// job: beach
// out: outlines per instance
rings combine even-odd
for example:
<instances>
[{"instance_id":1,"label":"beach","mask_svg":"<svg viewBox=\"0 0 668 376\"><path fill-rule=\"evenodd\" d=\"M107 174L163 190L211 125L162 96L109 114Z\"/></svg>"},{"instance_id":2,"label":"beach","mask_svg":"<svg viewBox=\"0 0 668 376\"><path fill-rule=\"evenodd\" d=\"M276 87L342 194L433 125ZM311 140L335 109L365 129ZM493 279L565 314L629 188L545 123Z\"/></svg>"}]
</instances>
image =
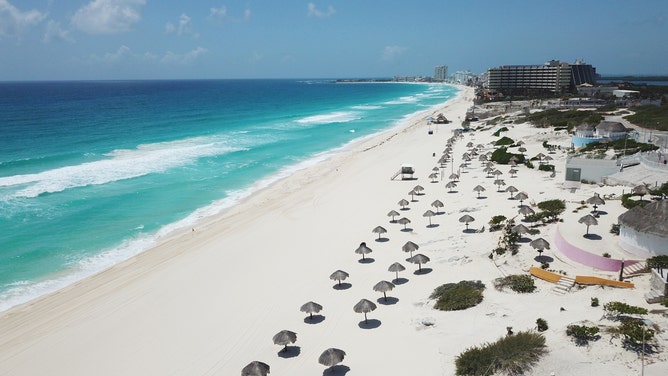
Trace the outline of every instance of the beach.
<instances>
[{"instance_id":1,"label":"beach","mask_svg":"<svg viewBox=\"0 0 668 376\"><path fill-rule=\"evenodd\" d=\"M473 96L472 88L463 88L458 97L430 113L419 114L399 129L392 129L348 146L345 150L258 191L217 216L204 219L192 228L169 235L156 247L57 292L0 313L0 374L5 375L234 375L254 359L270 364L272 375L320 375L327 369L317 361L320 354L332 346L348 353L335 374L358 375L454 375L454 358L466 349L499 339L510 326L516 331L534 330L536 318L545 318L551 327L545 332L549 353L529 374L568 375L589 373L619 375L639 373L641 363L637 353L622 349L621 342L607 335L586 347L577 347L565 333L566 325L588 321L611 326L600 307L590 307L590 297L642 306L650 282L646 274L633 278L634 289L593 286L573 289L564 295L555 294L550 283L536 279L538 291L527 295L495 290L491 281L508 274L527 274L530 266L540 266L535 250L523 243L518 255L489 256L501 233L489 231L489 221L494 215L517 216L518 202L495 186L477 159L460 167L467 143L483 145L484 152L493 150L494 129L469 132L453 145L452 159L435 183L429 177L454 129L459 127ZM576 222L585 212L573 211L594 194L620 195L624 188L584 185L572 190L562 187L566 152L559 151L553 155L557 176L519 165L516 178L508 174L509 166L499 166L506 184L527 192L531 203L557 198L567 200L562 222L539 228L541 236L552 243L557 230L574 244L595 254L610 253L616 258L633 259L618 246L608 228L624 210L618 200L607 200L599 225L590 229L603 239L594 242L583 238L584 226ZM478 279L487 285L482 304L464 311L446 312L436 311L429 296L439 284ZM568 144L568 134L514 123L504 135L524 142L529 156L544 152L543 141ZM618 273L593 270L564 258L554 246L543 253L552 258L551 269L567 271L568 275L588 275L615 279ZM407 280L388 293L389 302L371 288L379 281L395 279L388 266L399 261L407 268L398 276ZM419 274L400 247L411 240L431 259ZM297 340L286 354L272 342L272 336L284 328L297 333ZM661 353L646 357L645 374L652 375L665 369L666 357ZM353 306L364 297L379 306L367 318L353 311ZM328 276L338 268L350 274L347 287L339 290ZM414 180L391 179L404 162L415 166ZM322 304L323 310L312 320L299 308L309 300ZM431 221L423 215L437 198L446 205ZM487 231L467 233L459 218L466 213L475 218L470 227ZM364 263L354 251L363 241L373 250ZM426 118L442 112L452 123L427 125ZM448 175L459 170L460 176L456 190L445 189ZM390 209L411 220L406 226L390 222ZM651 320L665 328L668 324L665 315L653 315ZM424 187L424 194L411 197L408 193L418 184ZM374 227L382 226L389 231L378 240ZM408 210L400 210L400 199L409 200ZM476 184L486 188L478 198ZM665 344L665 334L657 333L657 339Z\"/></svg>"}]
</instances>

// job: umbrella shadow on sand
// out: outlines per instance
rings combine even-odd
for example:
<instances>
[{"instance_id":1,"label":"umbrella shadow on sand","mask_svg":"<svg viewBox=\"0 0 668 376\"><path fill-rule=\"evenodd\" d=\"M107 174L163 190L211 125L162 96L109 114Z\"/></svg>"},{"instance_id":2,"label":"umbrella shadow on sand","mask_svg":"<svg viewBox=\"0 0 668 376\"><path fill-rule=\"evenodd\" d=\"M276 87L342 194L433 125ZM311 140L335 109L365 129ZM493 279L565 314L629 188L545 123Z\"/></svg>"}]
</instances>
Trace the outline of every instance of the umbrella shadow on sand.
<instances>
[{"instance_id":1,"label":"umbrella shadow on sand","mask_svg":"<svg viewBox=\"0 0 668 376\"><path fill-rule=\"evenodd\" d=\"M342 283L333 285L333 289L338 290L346 290L352 287L351 283L343 282Z\"/></svg>"},{"instance_id":2,"label":"umbrella shadow on sand","mask_svg":"<svg viewBox=\"0 0 668 376\"><path fill-rule=\"evenodd\" d=\"M534 257L536 258L533 259L538 262L545 262L549 263L554 261L555 260L551 257L543 255L542 255Z\"/></svg>"},{"instance_id":3,"label":"umbrella shadow on sand","mask_svg":"<svg viewBox=\"0 0 668 376\"><path fill-rule=\"evenodd\" d=\"M358 261L359 263L366 264L375 262L375 260L374 258L366 257L367 258L359 259Z\"/></svg>"},{"instance_id":4,"label":"umbrella shadow on sand","mask_svg":"<svg viewBox=\"0 0 668 376\"><path fill-rule=\"evenodd\" d=\"M425 227L429 228L434 228L439 227L439 224L435 223L431 224L430 224Z\"/></svg>"},{"instance_id":5,"label":"umbrella shadow on sand","mask_svg":"<svg viewBox=\"0 0 668 376\"><path fill-rule=\"evenodd\" d=\"M381 321L376 319L370 319L366 320L363 320L359 322L358 326L363 329L373 329L377 328L381 325Z\"/></svg>"},{"instance_id":6,"label":"umbrella shadow on sand","mask_svg":"<svg viewBox=\"0 0 668 376\"><path fill-rule=\"evenodd\" d=\"M600 235L596 234L588 233L590 234L586 234L582 236L585 238L591 240L602 240L602 237Z\"/></svg>"},{"instance_id":7,"label":"umbrella shadow on sand","mask_svg":"<svg viewBox=\"0 0 668 376\"><path fill-rule=\"evenodd\" d=\"M301 347L299 346L288 346L285 348L278 352L278 356L285 359L292 358L299 356L301 352Z\"/></svg>"},{"instance_id":8,"label":"umbrella shadow on sand","mask_svg":"<svg viewBox=\"0 0 668 376\"><path fill-rule=\"evenodd\" d=\"M405 278L397 278L390 281L396 285L401 285L407 283L409 280Z\"/></svg>"},{"instance_id":9,"label":"umbrella shadow on sand","mask_svg":"<svg viewBox=\"0 0 668 376\"><path fill-rule=\"evenodd\" d=\"M399 299L395 297L389 297L389 296L386 298L382 297L377 299L376 302L382 305L393 305L398 303L399 301Z\"/></svg>"},{"instance_id":10,"label":"umbrella shadow on sand","mask_svg":"<svg viewBox=\"0 0 668 376\"><path fill-rule=\"evenodd\" d=\"M326 369L323 373L323 376L343 376L350 371L350 367L343 365L336 365Z\"/></svg>"},{"instance_id":11,"label":"umbrella shadow on sand","mask_svg":"<svg viewBox=\"0 0 668 376\"><path fill-rule=\"evenodd\" d=\"M376 242L388 242L390 239L386 237L380 237L375 239Z\"/></svg>"},{"instance_id":12,"label":"umbrella shadow on sand","mask_svg":"<svg viewBox=\"0 0 668 376\"><path fill-rule=\"evenodd\" d=\"M418 275L422 275L431 273L434 270L430 268L424 268L424 267L420 269L413 272L415 273L412 274Z\"/></svg>"},{"instance_id":13,"label":"umbrella shadow on sand","mask_svg":"<svg viewBox=\"0 0 668 376\"><path fill-rule=\"evenodd\" d=\"M468 234L476 233L478 231L475 229L468 228L470 229L466 229L461 232Z\"/></svg>"},{"instance_id":14,"label":"umbrella shadow on sand","mask_svg":"<svg viewBox=\"0 0 668 376\"><path fill-rule=\"evenodd\" d=\"M308 324L317 324L322 322L325 320L325 316L324 315L316 314L314 315L305 317L303 321Z\"/></svg>"}]
</instances>

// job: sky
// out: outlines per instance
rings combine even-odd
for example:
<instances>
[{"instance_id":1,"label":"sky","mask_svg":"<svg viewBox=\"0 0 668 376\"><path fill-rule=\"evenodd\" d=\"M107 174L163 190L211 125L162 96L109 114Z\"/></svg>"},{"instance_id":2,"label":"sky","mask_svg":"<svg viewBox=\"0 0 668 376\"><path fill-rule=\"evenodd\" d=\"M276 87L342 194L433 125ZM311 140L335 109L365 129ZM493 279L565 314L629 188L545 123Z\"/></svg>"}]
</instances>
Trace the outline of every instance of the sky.
<instances>
[{"instance_id":1,"label":"sky","mask_svg":"<svg viewBox=\"0 0 668 376\"><path fill-rule=\"evenodd\" d=\"M488 68L504 65L536 65L554 59L569 62L580 60L593 65L600 74L668 74L668 0L564 0L558 1L536 0L317 0L309 1L287 0L0 0L0 81L45 80L181 79L236 78L366 78L418 75L432 76L436 65L448 65L450 74L461 69L483 74Z\"/></svg>"}]
</instances>

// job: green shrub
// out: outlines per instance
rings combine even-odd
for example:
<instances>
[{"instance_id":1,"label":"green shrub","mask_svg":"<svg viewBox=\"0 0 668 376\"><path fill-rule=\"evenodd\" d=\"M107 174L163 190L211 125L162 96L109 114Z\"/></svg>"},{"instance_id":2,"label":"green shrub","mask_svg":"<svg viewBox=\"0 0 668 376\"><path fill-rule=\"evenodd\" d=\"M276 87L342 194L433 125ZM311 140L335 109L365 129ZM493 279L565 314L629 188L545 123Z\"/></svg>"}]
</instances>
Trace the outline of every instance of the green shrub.
<instances>
[{"instance_id":1,"label":"green shrub","mask_svg":"<svg viewBox=\"0 0 668 376\"><path fill-rule=\"evenodd\" d=\"M611 226L610 233L617 235L621 234L620 233L620 225L618 224L614 224L614 222Z\"/></svg>"},{"instance_id":2,"label":"green shrub","mask_svg":"<svg viewBox=\"0 0 668 376\"><path fill-rule=\"evenodd\" d=\"M601 255L606 258L611 258L611 257L610 253L606 252L605 252Z\"/></svg>"},{"instance_id":3,"label":"green shrub","mask_svg":"<svg viewBox=\"0 0 668 376\"><path fill-rule=\"evenodd\" d=\"M534 167L533 163L530 161L526 161L525 165L526 165L527 168L533 169Z\"/></svg>"},{"instance_id":4,"label":"green shrub","mask_svg":"<svg viewBox=\"0 0 668 376\"><path fill-rule=\"evenodd\" d=\"M632 306L622 302L617 301L613 301L605 304L604 306L604 310L614 314L621 315L644 315L648 313L648 310L644 308L636 306Z\"/></svg>"},{"instance_id":5,"label":"green shrub","mask_svg":"<svg viewBox=\"0 0 668 376\"><path fill-rule=\"evenodd\" d=\"M508 137L504 136L495 142L495 146L503 146L512 145L516 142L514 140Z\"/></svg>"},{"instance_id":6,"label":"green shrub","mask_svg":"<svg viewBox=\"0 0 668 376\"><path fill-rule=\"evenodd\" d=\"M436 288L429 298L438 300L435 305L436 309L447 311L462 310L475 306L483 301L483 292L485 285L479 281L461 281L457 283L450 283L442 285Z\"/></svg>"},{"instance_id":7,"label":"green shrub","mask_svg":"<svg viewBox=\"0 0 668 376\"><path fill-rule=\"evenodd\" d=\"M664 299L661 303L660 301L660 304L666 307L668 307L668 298Z\"/></svg>"},{"instance_id":8,"label":"green shrub","mask_svg":"<svg viewBox=\"0 0 668 376\"><path fill-rule=\"evenodd\" d=\"M655 256L650 258L646 260L648 268L652 269L653 268L659 268L663 269L668 268L668 255L658 255L660 256Z\"/></svg>"},{"instance_id":9,"label":"green shrub","mask_svg":"<svg viewBox=\"0 0 668 376\"><path fill-rule=\"evenodd\" d=\"M501 132L505 132L508 131L508 128L504 126L505 127L502 127L495 132L494 131L493 136L498 137L499 137Z\"/></svg>"},{"instance_id":10,"label":"green shrub","mask_svg":"<svg viewBox=\"0 0 668 376\"><path fill-rule=\"evenodd\" d=\"M567 328L567 335L573 337L576 344L580 346L588 344L589 341L598 339L599 328L594 326L578 325L569 325Z\"/></svg>"},{"instance_id":11,"label":"green shrub","mask_svg":"<svg viewBox=\"0 0 668 376\"><path fill-rule=\"evenodd\" d=\"M591 306L594 307L598 307L599 305L599 299L596 297L592 297L591 300Z\"/></svg>"},{"instance_id":12,"label":"green shrub","mask_svg":"<svg viewBox=\"0 0 668 376\"><path fill-rule=\"evenodd\" d=\"M515 154L507 152L507 148L502 146L494 151L491 156L490 160L499 164L509 164L511 156L512 158L514 155L518 164L524 163L525 157L521 154Z\"/></svg>"},{"instance_id":13,"label":"green shrub","mask_svg":"<svg viewBox=\"0 0 668 376\"><path fill-rule=\"evenodd\" d=\"M546 171L551 172L555 170L555 166L550 164L540 164L538 168L541 171Z\"/></svg>"},{"instance_id":14,"label":"green shrub","mask_svg":"<svg viewBox=\"0 0 668 376\"><path fill-rule=\"evenodd\" d=\"M654 329L646 326L642 320L636 318L628 320L622 321L618 327L611 330L611 332L622 335L624 338L625 345L638 345L643 343L643 336L645 342L652 340L654 336Z\"/></svg>"},{"instance_id":15,"label":"green shrub","mask_svg":"<svg viewBox=\"0 0 668 376\"><path fill-rule=\"evenodd\" d=\"M518 375L530 370L547 351L545 343L545 338L542 334L529 332L520 332L511 336L506 336L493 343L489 343L479 347L470 348L458 355L455 361L456 369L456 375L468 375L503 374Z\"/></svg>"},{"instance_id":16,"label":"green shrub","mask_svg":"<svg viewBox=\"0 0 668 376\"><path fill-rule=\"evenodd\" d=\"M538 318L536 321L536 325L537 329L539 332L543 332L547 330L548 328L548 326L547 321L541 318Z\"/></svg>"},{"instance_id":17,"label":"green shrub","mask_svg":"<svg viewBox=\"0 0 668 376\"><path fill-rule=\"evenodd\" d=\"M536 288L533 278L529 275L510 275L505 277L501 277L494 280L494 285L497 290L502 290L507 287L516 292L523 293L529 293L533 292Z\"/></svg>"}]
</instances>

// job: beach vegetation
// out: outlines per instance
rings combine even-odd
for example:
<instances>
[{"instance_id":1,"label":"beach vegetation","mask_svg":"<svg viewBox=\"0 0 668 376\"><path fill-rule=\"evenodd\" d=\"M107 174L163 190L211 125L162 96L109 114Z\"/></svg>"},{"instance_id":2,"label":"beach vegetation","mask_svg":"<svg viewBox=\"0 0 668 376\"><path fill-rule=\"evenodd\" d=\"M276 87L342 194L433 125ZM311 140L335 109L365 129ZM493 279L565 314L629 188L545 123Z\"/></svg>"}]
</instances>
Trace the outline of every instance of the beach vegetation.
<instances>
[{"instance_id":1,"label":"beach vegetation","mask_svg":"<svg viewBox=\"0 0 668 376\"><path fill-rule=\"evenodd\" d=\"M526 121L538 126L545 127L552 127L565 128L570 131L577 126L583 123L594 124L598 124L603 118L599 113L592 111L587 111L571 110L563 111L556 109L548 109L548 110L536 112L525 115L524 121Z\"/></svg>"},{"instance_id":2,"label":"beach vegetation","mask_svg":"<svg viewBox=\"0 0 668 376\"><path fill-rule=\"evenodd\" d=\"M613 334L620 335L623 337L624 347L628 349L638 350L638 346L644 342L650 341L654 338L655 332L654 328L646 326L643 320L636 318L622 321L619 326L611 328L608 331Z\"/></svg>"},{"instance_id":3,"label":"beach vegetation","mask_svg":"<svg viewBox=\"0 0 668 376\"><path fill-rule=\"evenodd\" d=\"M611 226L610 233L612 234L619 235L620 233L620 224L616 223L613 223Z\"/></svg>"},{"instance_id":4,"label":"beach vegetation","mask_svg":"<svg viewBox=\"0 0 668 376\"><path fill-rule=\"evenodd\" d=\"M510 163L510 159L514 156L516 159L516 163L520 164L524 163L525 159L524 155L520 154L509 153L506 147L502 146L494 151L491 155L490 160L499 164L506 164Z\"/></svg>"},{"instance_id":5,"label":"beach vegetation","mask_svg":"<svg viewBox=\"0 0 668 376\"><path fill-rule=\"evenodd\" d=\"M533 163L529 160L527 160L525 164L526 167L531 169L535 168L534 167Z\"/></svg>"},{"instance_id":6,"label":"beach vegetation","mask_svg":"<svg viewBox=\"0 0 668 376\"><path fill-rule=\"evenodd\" d=\"M490 227L489 231L497 231L503 228L503 223L507 218L503 215L496 215L491 218L489 222Z\"/></svg>"},{"instance_id":7,"label":"beach vegetation","mask_svg":"<svg viewBox=\"0 0 668 376\"><path fill-rule=\"evenodd\" d=\"M495 142L495 146L501 146L512 145L516 142L514 140L508 137L504 136Z\"/></svg>"},{"instance_id":8,"label":"beach vegetation","mask_svg":"<svg viewBox=\"0 0 668 376\"><path fill-rule=\"evenodd\" d=\"M604 153L611 148L617 152L616 156L631 155L640 152L652 151L658 149L659 147L653 144L637 142L637 141L631 138L626 137L620 139L612 140L608 140L604 142L592 142L578 149L582 152L600 152Z\"/></svg>"},{"instance_id":9,"label":"beach vegetation","mask_svg":"<svg viewBox=\"0 0 668 376\"><path fill-rule=\"evenodd\" d=\"M548 328L548 324L546 320L542 318L538 318L536 321L536 327L539 332L543 332L547 330Z\"/></svg>"},{"instance_id":10,"label":"beach vegetation","mask_svg":"<svg viewBox=\"0 0 668 376\"><path fill-rule=\"evenodd\" d=\"M664 299L664 300L660 302L661 305L665 307L668 307L668 298Z\"/></svg>"},{"instance_id":11,"label":"beach vegetation","mask_svg":"<svg viewBox=\"0 0 668 376\"><path fill-rule=\"evenodd\" d=\"M566 331L567 335L573 337L574 341L578 346L582 346L587 345L590 341L594 341L600 338L599 334L600 330L597 326L577 325L573 324L568 326Z\"/></svg>"},{"instance_id":12,"label":"beach vegetation","mask_svg":"<svg viewBox=\"0 0 668 376\"><path fill-rule=\"evenodd\" d=\"M543 213L552 221L556 221L560 215L564 212L565 208L565 201L558 199L554 199L552 200L548 200L537 203L538 208L542 210Z\"/></svg>"},{"instance_id":13,"label":"beach vegetation","mask_svg":"<svg viewBox=\"0 0 668 376\"><path fill-rule=\"evenodd\" d=\"M555 170L555 166L551 164L540 164L538 168L538 170L542 171L546 171L551 172Z\"/></svg>"},{"instance_id":14,"label":"beach vegetation","mask_svg":"<svg viewBox=\"0 0 668 376\"><path fill-rule=\"evenodd\" d=\"M500 374L519 375L529 371L548 351L545 342L545 338L542 334L528 331L524 331L503 337L495 342L485 344L480 347L471 347L457 356L455 361L456 369L456 375L471 375Z\"/></svg>"},{"instance_id":15,"label":"beach vegetation","mask_svg":"<svg viewBox=\"0 0 668 376\"><path fill-rule=\"evenodd\" d=\"M494 131L493 136L498 137L499 137L501 132L507 132L509 130L506 126L499 128L495 133Z\"/></svg>"},{"instance_id":16,"label":"beach vegetation","mask_svg":"<svg viewBox=\"0 0 668 376\"><path fill-rule=\"evenodd\" d=\"M636 125L645 128L664 131L668 130L668 106L664 104L660 106L649 105L634 107L634 115L625 116L626 119Z\"/></svg>"},{"instance_id":17,"label":"beach vegetation","mask_svg":"<svg viewBox=\"0 0 668 376\"><path fill-rule=\"evenodd\" d=\"M607 303L603 306L604 310L609 313L617 316L624 315L644 315L648 313L648 310L645 308L636 306L632 306L622 302L617 301L613 301Z\"/></svg>"},{"instance_id":18,"label":"beach vegetation","mask_svg":"<svg viewBox=\"0 0 668 376\"><path fill-rule=\"evenodd\" d=\"M591 297L591 306L594 307L598 307L599 305L599 299L596 297Z\"/></svg>"},{"instance_id":19,"label":"beach vegetation","mask_svg":"<svg viewBox=\"0 0 668 376\"><path fill-rule=\"evenodd\" d=\"M646 264L649 269L668 269L668 255L657 255L659 256L654 256L646 260Z\"/></svg>"},{"instance_id":20,"label":"beach vegetation","mask_svg":"<svg viewBox=\"0 0 668 376\"><path fill-rule=\"evenodd\" d=\"M602 257L607 258L611 258L611 254L607 252L604 252L602 255Z\"/></svg>"},{"instance_id":21,"label":"beach vegetation","mask_svg":"<svg viewBox=\"0 0 668 376\"><path fill-rule=\"evenodd\" d=\"M483 299L483 292L486 286L480 281L468 281L464 280L457 283L448 283L437 287L429 298L437 300L434 308L441 310L448 311L463 310L478 305Z\"/></svg>"},{"instance_id":22,"label":"beach vegetation","mask_svg":"<svg viewBox=\"0 0 668 376\"><path fill-rule=\"evenodd\" d=\"M496 278L493 282L494 286L497 290L501 291L506 288L510 288L512 290L519 293L531 293L535 291L536 287L533 278L529 275L523 274L518 275L510 275L503 277Z\"/></svg>"}]
</instances>

